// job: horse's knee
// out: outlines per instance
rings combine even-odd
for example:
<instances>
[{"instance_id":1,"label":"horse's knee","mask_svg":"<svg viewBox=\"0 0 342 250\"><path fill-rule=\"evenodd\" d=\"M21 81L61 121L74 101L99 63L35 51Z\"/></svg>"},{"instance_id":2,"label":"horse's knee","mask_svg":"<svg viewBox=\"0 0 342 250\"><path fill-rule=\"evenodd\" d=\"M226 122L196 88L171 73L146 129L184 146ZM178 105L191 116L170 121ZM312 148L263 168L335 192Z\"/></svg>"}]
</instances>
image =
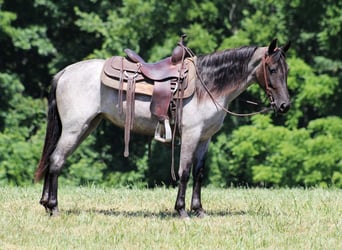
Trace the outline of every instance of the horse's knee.
<instances>
[{"instance_id":1,"label":"horse's knee","mask_svg":"<svg viewBox=\"0 0 342 250\"><path fill-rule=\"evenodd\" d=\"M189 164L185 164L179 168L178 174L179 174L180 181L184 183L184 182L188 182L188 181L190 177L190 172L192 164L193 163L187 163Z\"/></svg>"},{"instance_id":2,"label":"horse's knee","mask_svg":"<svg viewBox=\"0 0 342 250\"><path fill-rule=\"evenodd\" d=\"M184 170L179 173L180 178L180 182L185 183L187 183L189 181L190 175L190 171L186 170Z\"/></svg>"}]
</instances>

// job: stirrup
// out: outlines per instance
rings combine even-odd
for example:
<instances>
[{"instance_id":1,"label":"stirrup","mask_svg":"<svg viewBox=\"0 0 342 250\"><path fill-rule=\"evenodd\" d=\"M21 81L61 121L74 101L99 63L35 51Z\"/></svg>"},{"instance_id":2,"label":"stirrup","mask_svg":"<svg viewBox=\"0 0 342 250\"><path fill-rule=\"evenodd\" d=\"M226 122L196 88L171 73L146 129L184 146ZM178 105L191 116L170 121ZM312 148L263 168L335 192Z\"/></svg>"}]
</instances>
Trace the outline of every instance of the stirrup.
<instances>
[{"instance_id":1,"label":"stirrup","mask_svg":"<svg viewBox=\"0 0 342 250\"><path fill-rule=\"evenodd\" d=\"M156 140L164 143L171 142L172 138L172 134L170 124L168 119L165 119L164 122L159 121L156 128L154 138Z\"/></svg>"}]
</instances>

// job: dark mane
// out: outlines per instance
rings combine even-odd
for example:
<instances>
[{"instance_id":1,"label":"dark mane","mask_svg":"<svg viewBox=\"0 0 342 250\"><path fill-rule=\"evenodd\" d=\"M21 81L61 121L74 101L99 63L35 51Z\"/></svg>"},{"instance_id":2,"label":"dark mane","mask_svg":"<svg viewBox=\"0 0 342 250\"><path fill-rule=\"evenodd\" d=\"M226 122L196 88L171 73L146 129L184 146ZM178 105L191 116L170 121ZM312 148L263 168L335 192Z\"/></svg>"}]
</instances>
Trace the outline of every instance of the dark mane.
<instances>
[{"instance_id":1,"label":"dark mane","mask_svg":"<svg viewBox=\"0 0 342 250\"><path fill-rule=\"evenodd\" d=\"M257 48L256 46L250 47L244 47L216 52L207 55L203 55L198 57L196 65L201 78L210 90L215 91L221 91L225 86L230 85L235 85L240 83L246 77L247 67L250 60L254 53ZM198 87L202 84L198 84L197 90L199 95L203 94L203 87Z\"/></svg>"}]
</instances>

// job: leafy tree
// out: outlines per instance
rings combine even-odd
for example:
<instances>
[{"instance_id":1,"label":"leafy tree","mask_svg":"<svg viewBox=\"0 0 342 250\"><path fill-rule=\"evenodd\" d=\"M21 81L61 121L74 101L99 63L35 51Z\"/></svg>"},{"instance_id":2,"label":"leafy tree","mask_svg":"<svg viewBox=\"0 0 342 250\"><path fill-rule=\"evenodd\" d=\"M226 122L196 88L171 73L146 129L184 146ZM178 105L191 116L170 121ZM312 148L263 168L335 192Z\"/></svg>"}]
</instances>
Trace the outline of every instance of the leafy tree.
<instances>
[{"instance_id":1,"label":"leafy tree","mask_svg":"<svg viewBox=\"0 0 342 250\"><path fill-rule=\"evenodd\" d=\"M98 57L103 58L123 54L123 49L128 47L138 51L147 61L156 61L170 54L181 34L188 33L188 46L198 54L245 45L266 45L276 36L282 44L292 39L292 46L287 60L291 69L288 82L292 98L292 108L287 116L274 115L244 119L227 117L223 131L213 139L208 160L208 175L207 184L222 186L246 184L251 185L281 186L332 185L341 186L341 141L342 65L341 32L342 0L332 0L318 2L306 0L275 1L247 0L238 1L206 0L168 1L118 0L59 1L41 0L0 0L0 91L1 95L0 110L0 183L23 185L31 183L33 172L39 159L41 147L44 138L46 102L51 76L67 65L84 59ZM91 182L103 183L110 186L141 185L170 184L170 151L153 141L150 154L157 157L149 158L147 143L151 139L134 135L131 144L131 156L127 160L122 156L123 142L123 131L105 121L81 146L68 160L68 166L62 174L62 181L76 185ZM263 100L265 95L256 85L243 95L241 99ZM248 112L255 109L237 100L230 107L238 112Z\"/></svg>"},{"instance_id":2,"label":"leafy tree","mask_svg":"<svg viewBox=\"0 0 342 250\"><path fill-rule=\"evenodd\" d=\"M30 97L23 97L23 91L24 89L18 78L13 75L4 74L0 74L0 85L4 90L4 99L8 101L5 107L1 106L1 123L3 128L0 133L0 183L16 185L31 184L34 168L38 161L42 146L43 130L40 128L45 121L45 109L46 103L41 99L34 99Z\"/></svg>"},{"instance_id":3,"label":"leafy tree","mask_svg":"<svg viewBox=\"0 0 342 250\"><path fill-rule=\"evenodd\" d=\"M308 129L288 129L284 127L276 126L272 125L269 116L254 116L252 126L243 126L233 131L230 137L223 134L219 135L216 143L211 146L210 151L211 156L209 162L211 166L209 171L210 175L210 183L220 186L226 187L232 185L242 185L283 186L310 186L314 185L327 186L335 185L340 188L342 184L341 182L342 160L342 119L337 117L332 117L315 120L309 123Z\"/></svg>"}]
</instances>

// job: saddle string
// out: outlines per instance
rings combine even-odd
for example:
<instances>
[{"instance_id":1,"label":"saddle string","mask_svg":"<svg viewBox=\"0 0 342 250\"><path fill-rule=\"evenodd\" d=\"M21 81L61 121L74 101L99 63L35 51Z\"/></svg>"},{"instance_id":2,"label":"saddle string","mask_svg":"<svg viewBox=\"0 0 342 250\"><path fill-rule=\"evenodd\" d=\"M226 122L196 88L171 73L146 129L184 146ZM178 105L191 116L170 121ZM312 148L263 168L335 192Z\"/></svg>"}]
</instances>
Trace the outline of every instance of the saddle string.
<instances>
[{"instance_id":1,"label":"saddle string","mask_svg":"<svg viewBox=\"0 0 342 250\"><path fill-rule=\"evenodd\" d=\"M172 136L171 157L171 174L173 181L177 180L175 172L174 164L175 144L175 140L177 128L178 126L178 130L180 134L181 132L183 110L182 108L183 104L184 88L184 84L179 84L182 78L184 82L184 77L183 73L185 56L187 51L186 50L187 46L184 46L183 42L177 43L182 49L182 54L181 65L179 73L179 76L177 80L178 86L180 85L181 90L180 92L178 91L177 93L178 97L176 101L175 118L175 124L173 130ZM182 38L181 42L182 40L183 41L183 36Z\"/></svg>"},{"instance_id":2,"label":"saddle string","mask_svg":"<svg viewBox=\"0 0 342 250\"><path fill-rule=\"evenodd\" d=\"M131 131L133 127L134 115L135 101L134 103L135 97L135 92L136 78L138 74L138 72L135 73L130 75L125 71L124 72L125 76L127 79L126 103L126 108L125 129L124 134L125 145L124 156L127 157L129 156L129 151L130 131Z\"/></svg>"},{"instance_id":3,"label":"saddle string","mask_svg":"<svg viewBox=\"0 0 342 250\"><path fill-rule=\"evenodd\" d=\"M121 61L120 75L119 86L119 100L118 104L119 108L119 113L122 114L123 112L123 80L124 74L123 76L124 64L124 59L122 56Z\"/></svg>"}]
</instances>

